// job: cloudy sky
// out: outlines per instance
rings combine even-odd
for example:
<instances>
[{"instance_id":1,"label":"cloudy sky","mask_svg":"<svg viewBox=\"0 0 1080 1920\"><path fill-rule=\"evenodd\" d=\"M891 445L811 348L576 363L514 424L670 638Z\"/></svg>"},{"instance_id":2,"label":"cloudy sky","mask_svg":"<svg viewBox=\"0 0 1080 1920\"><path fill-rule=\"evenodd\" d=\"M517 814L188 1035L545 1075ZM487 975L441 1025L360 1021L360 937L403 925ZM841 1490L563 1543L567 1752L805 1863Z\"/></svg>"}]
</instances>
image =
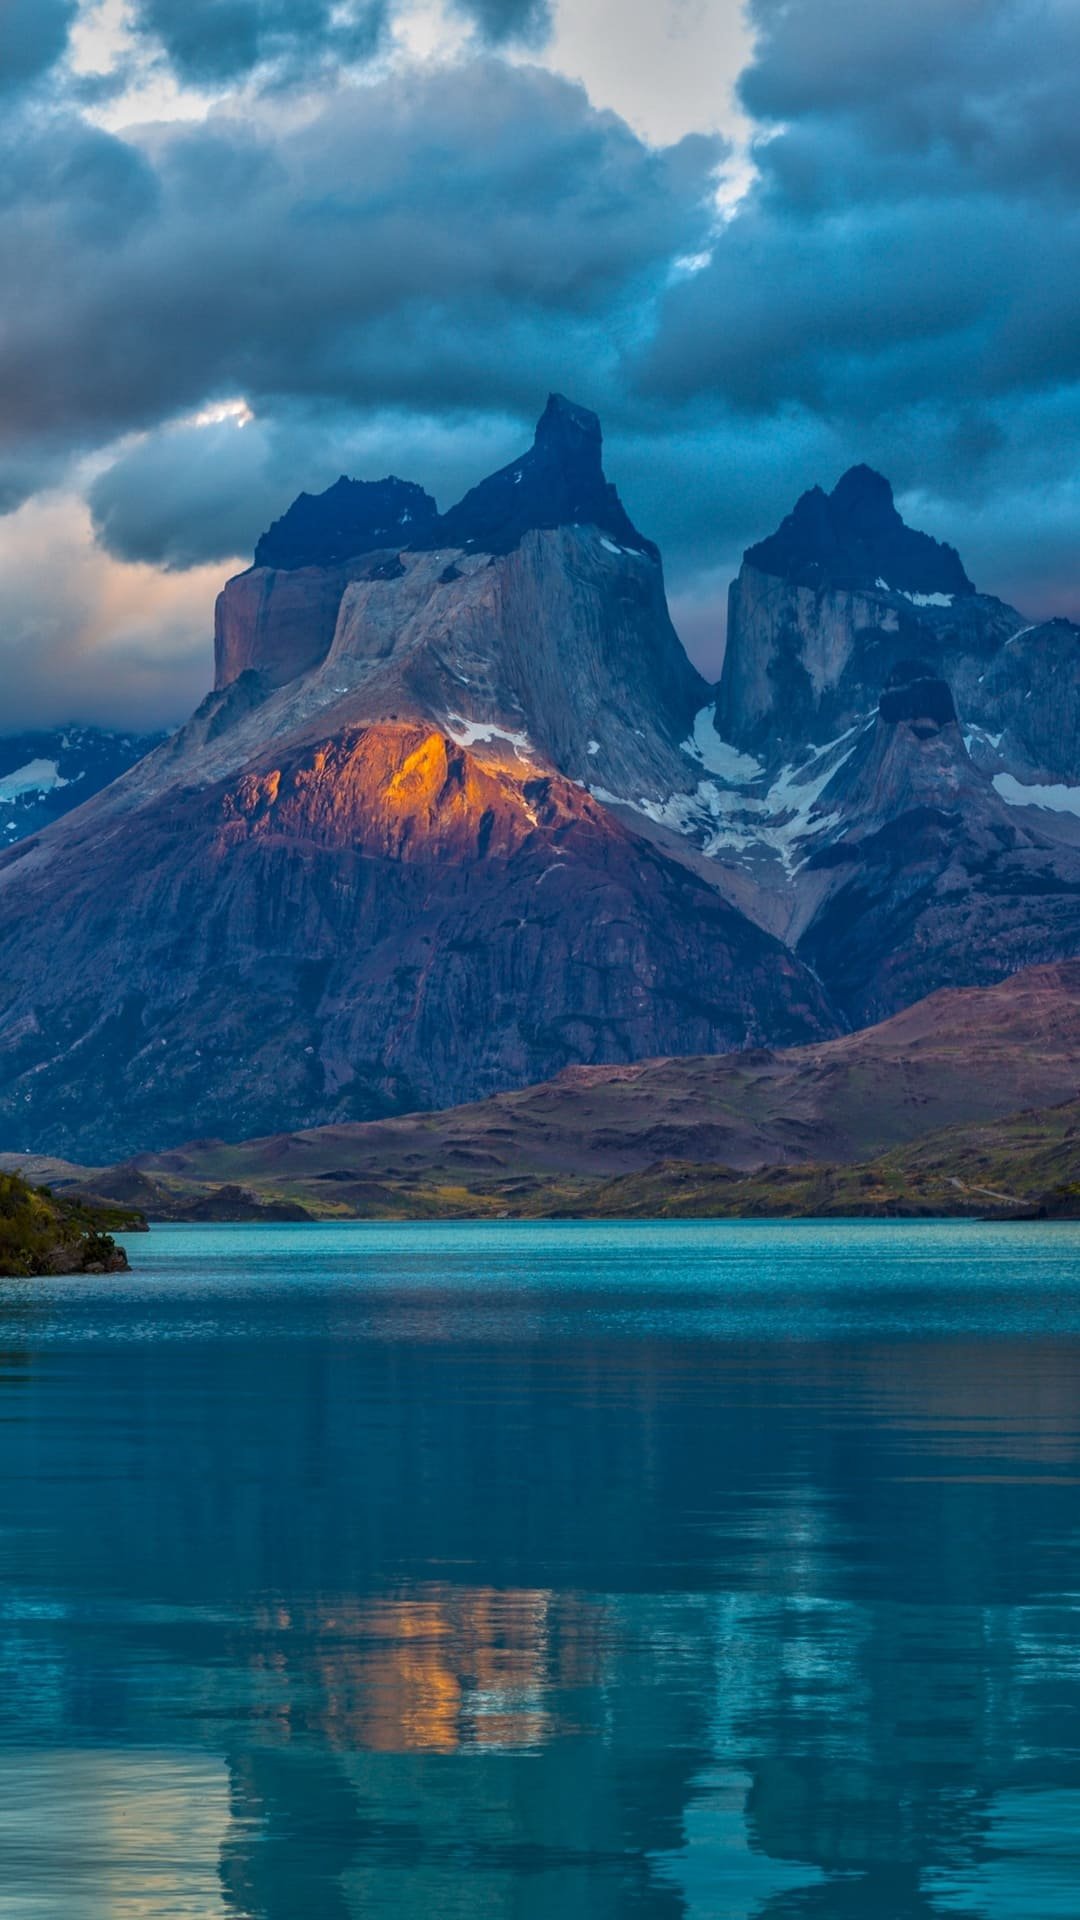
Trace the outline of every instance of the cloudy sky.
<instances>
[{"instance_id":1,"label":"cloudy sky","mask_svg":"<svg viewBox=\"0 0 1080 1920\"><path fill-rule=\"evenodd\" d=\"M890 474L910 518L956 543L977 583L1031 612L1080 612L1080 114L1080 9L1074 0L468 0L0 0L0 729L86 718L126 725L176 722L207 688L213 594L298 490L392 471L425 484L443 504L524 445L552 387L602 413L609 469L637 523L663 546L676 624L707 672L719 666L727 582L746 543L768 531L801 491L863 458Z\"/></svg>"}]
</instances>

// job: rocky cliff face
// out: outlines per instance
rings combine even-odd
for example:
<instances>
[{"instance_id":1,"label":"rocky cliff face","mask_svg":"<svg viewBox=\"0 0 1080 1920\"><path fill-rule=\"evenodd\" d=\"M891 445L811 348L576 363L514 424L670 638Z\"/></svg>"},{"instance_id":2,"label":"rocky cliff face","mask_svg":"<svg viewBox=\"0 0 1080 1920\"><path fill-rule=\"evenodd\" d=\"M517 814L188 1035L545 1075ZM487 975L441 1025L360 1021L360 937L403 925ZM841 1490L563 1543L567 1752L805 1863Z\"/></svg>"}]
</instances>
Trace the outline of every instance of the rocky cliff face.
<instances>
[{"instance_id":1,"label":"rocky cliff face","mask_svg":"<svg viewBox=\"0 0 1080 1920\"><path fill-rule=\"evenodd\" d=\"M48 1144L99 1159L208 1132L230 1135L456 1101L544 1077L568 1064L793 1041L836 1029L826 995L800 960L725 900L721 874L659 849L587 791L587 780L649 793L693 778L682 744L708 694L670 627L656 552L636 533L601 472L599 428L590 415L557 400L547 408L534 449L413 539L342 555L342 547L384 535L385 500L330 493L277 525L259 551L275 561L229 583L219 609L218 686L186 728L56 833L29 842L0 869L0 1129L13 1147Z\"/></svg>"},{"instance_id":2,"label":"rocky cliff face","mask_svg":"<svg viewBox=\"0 0 1080 1920\"><path fill-rule=\"evenodd\" d=\"M405 483L390 480L369 488L346 522L339 483L314 501L305 496L259 543L258 553L276 564L258 566L228 583L217 606L216 691L223 696L247 675L242 701L269 694L252 724L220 741L212 771L225 772L257 745L325 712L360 719L416 717L433 720L468 746L499 741L525 765L531 757L600 788L653 792L688 779L682 744L709 692L671 627L657 550L636 531L602 470L600 427L594 416L553 395L528 453L475 488L442 518L418 503ZM407 540L373 547L391 516Z\"/></svg>"}]
</instances>

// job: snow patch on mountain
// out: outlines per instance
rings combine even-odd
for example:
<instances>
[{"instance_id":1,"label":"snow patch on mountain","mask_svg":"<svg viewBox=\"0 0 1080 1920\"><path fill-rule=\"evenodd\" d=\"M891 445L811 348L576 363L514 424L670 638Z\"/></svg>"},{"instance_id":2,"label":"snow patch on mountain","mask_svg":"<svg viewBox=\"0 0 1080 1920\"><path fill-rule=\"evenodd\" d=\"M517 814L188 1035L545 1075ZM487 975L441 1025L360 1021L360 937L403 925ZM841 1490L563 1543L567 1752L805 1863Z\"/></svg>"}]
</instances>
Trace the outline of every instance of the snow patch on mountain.
<instances>
[{"instance_id":1,"label":"snow patch on mountain","mask_svg":"<svg viewBox=\"0 0 1080 1920\"><path fill-rule=\"evenodd\" d=\"M838 770L848 758L865 723L859 722L826 746L811 749L799 763L786 766L770 781L761 763L720 738L711 722L712 707L699 714L686 751L706 763L713 777L701 780L692 793L676 793L661 802L645 796L622 801L655 823L694 841L708 858L733 857L748 864L763 857L779 861L788 877L797 871L809 854L805 844L841 823L839 813L817 811L820 799ZM593 797L610 803L616 797L594 786Z\"/></svg>"},{"instance_id":2,"label":"snow patch on mountain","mask_svg":"<svg viewBox=\"0 0 1080 1920\"><path fill-rule=\"evenodd\" d=\"M494 723L468 720L456 714L449 714L446 719L447 730L458 744L467 747L480 743L491 743L496 740L503 741L512 746L519 757L531 756L535 749L526 731L511 731Z\"/></svg>"},{"instance_id":3,"label":"snow patch on mountain","mask_svg":"<svg viewBox=\"0 0 1080 1920\"><path fill-rule=\"evenodd\" d=\"M879 577L875 584L882 591L898 594L917 607L933 607L950 608L954 605L955 595L937 592L933 593L920 593L892 587L887 581Z\"/></svg>"},{"instance_id":4,"label":"snow patch on mountain","mask_svg":"<svg viewBox=\"0 0 1080 1920\"><path fill-rule=\"evenodd\" d=\"M1057 813L1071 813L1080 819L1080 787L1057 784L1047 785L1022 783L1009 773L1000 773L994 776L992 784L1001 799L1011 806L1033 807Z\"/></svg>"},{"instance_id":5,"label":"snow patch on mountain","mask_svg":"<svg viewBox=\"0 0 1080 1920\"><path fill-rule=\"evenodd\" d=\"M752 756L741 752L720 736L714 723L714 705L708 705L697 714L691 736L683 744L683 751L700 761L712 773L732 784L745 783L760 778L764 771L761 763Z\"/></svg>"},{"instance_id":6,"label":"snow patch on mountain","mask_svg":"<svg viewBox=\"0 0 1080 1920\"><path fill-rule=\"evenodd\" d=\"M1003 732L992 734L985 729L972 723L964 732L963 736L966 749L970 754L976 745L985 745L996 751L999 747L1003 737Z\"/></svg>"}]
</instances>

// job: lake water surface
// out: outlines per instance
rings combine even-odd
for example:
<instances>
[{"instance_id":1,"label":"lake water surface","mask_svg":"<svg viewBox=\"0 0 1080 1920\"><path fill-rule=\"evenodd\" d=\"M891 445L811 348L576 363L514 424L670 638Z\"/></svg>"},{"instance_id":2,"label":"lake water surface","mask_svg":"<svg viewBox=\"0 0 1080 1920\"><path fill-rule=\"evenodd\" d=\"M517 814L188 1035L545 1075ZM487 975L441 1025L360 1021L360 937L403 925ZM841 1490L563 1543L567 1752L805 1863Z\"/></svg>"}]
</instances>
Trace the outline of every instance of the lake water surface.
<instances>
[{"instance_id":1,"label":"lake water surface","mask_svg":"<svg viewBox=\"0 0 1080 1920\"><path fill-rule=\"evenodd\" d=\"M162 1228L130 1242L131 1277L0 1284L0 1920L369 1920L916 1920L1075 1920L1080 1911L1080 1227L763 1223Z\"/></svg>"}]
</instances>

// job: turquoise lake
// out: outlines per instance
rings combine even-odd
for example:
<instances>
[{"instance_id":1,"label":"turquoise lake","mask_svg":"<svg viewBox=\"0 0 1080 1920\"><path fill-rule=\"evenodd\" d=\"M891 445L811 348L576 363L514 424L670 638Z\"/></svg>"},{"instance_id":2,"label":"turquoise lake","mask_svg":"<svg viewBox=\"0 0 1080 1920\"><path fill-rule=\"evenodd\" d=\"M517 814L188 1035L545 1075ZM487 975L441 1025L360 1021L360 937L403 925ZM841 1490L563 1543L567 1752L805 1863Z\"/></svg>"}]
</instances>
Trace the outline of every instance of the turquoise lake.
<instances>
[{"instance_id":1,"label":"turquoise lake","mask_svg":"<svg viewBox=\"0 0 1080 1920\"><path fill-rule=\"evenodd\" d=\"M580 1920L1074 1920L1080 1912L1080 1227L922 1223L164 1227L130 1241L131 1276L0 1285L0 1920Z\"/></svg>"}]
</instances>

